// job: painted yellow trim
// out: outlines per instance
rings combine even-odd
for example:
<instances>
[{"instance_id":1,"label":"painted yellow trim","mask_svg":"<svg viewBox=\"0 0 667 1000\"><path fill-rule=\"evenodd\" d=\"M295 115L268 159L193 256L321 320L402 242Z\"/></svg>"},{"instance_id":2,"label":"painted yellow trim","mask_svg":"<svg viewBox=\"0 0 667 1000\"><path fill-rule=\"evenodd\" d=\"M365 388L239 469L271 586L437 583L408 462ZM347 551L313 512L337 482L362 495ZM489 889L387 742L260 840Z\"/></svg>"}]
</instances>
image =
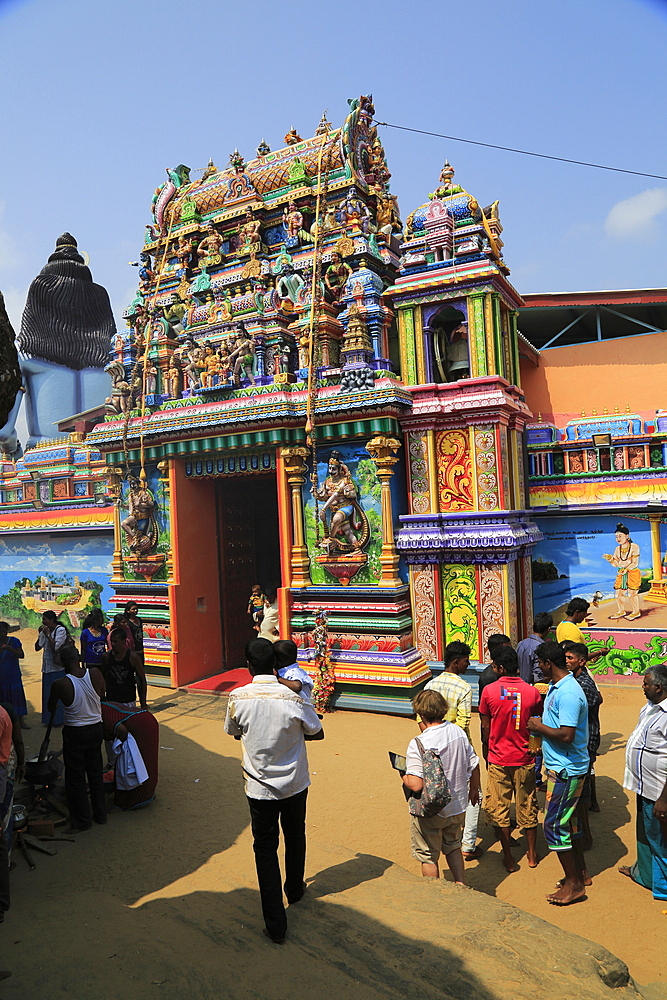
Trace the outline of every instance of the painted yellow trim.
<instances>
[{"instance_id":1,"label":"painted yellow trim","mask_svg":"<svg viewBox=\"0 0 667 1000\"><path fill-rule=\"evenodd\" d=\"M427 382L422 318L422 311L420 307L415 308L414 325L414 337L416 353L417 377L417 384L424 384Z\"/></svg>"},{"instance_id":2,"label":"painted yellow trim","mask_svg":"<svg viewBox=\"0 0 667 1000\"><path fill-rule=\"evenodd\" d=\"M439 513L439 507L438 472L435 433L434 429L426 431L427 455L427 467L431 513Z\"/></svg>"}]
</instances>

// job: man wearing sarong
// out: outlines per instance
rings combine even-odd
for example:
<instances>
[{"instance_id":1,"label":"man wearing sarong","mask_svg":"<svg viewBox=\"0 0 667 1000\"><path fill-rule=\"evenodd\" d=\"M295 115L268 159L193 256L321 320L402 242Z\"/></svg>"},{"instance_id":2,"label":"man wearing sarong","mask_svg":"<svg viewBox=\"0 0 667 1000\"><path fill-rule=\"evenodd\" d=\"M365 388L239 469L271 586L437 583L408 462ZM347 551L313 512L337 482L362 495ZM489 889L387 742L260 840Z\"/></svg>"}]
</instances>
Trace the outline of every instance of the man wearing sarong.
<instances>
[{"instance_id":1,"label":"man wearing sarong","mask_svg":"<svg viewBox=\"0 0 667 1000\"><path fill-rule=\"evenodd\" d=\"M631 866L621 866L619 871L652 892L655 899L667 901L667 666L663 664L648 668L643 679L643 690L648 702L641 710L638 723L628 741L626 749L626 765L623 786L637 795L637 861Z\"/></svg>"}]
</instances>

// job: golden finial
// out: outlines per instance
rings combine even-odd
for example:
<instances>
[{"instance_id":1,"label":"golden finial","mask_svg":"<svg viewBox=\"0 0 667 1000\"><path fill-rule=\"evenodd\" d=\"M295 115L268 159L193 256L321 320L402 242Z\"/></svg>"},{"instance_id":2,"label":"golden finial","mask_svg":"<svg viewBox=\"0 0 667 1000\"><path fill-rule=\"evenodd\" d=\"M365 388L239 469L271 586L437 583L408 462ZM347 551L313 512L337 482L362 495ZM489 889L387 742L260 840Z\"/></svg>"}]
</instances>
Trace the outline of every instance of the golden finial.
<instances>
[{"instance_id":1,"label":"golden finial","mask_svg":"<svg viewBox=\"0 0 667 1000\"><path fill-rule=\"evenodd\" d=\"M582 409L580 416L583 418L584 417L586 417L586 413L585 410Z\"/></svg>"}]
</instances>

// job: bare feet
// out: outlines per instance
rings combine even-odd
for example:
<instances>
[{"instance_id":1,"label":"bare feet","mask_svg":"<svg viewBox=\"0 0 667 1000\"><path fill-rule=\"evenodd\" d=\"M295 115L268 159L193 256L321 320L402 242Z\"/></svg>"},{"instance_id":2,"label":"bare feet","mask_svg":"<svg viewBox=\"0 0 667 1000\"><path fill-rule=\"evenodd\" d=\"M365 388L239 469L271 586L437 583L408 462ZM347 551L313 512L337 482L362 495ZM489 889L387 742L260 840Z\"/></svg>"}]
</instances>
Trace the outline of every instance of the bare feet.
<instances>
[{"instance_id":1,"label":"bare feet","mask_svg":"<svg viewBox=\"0 0 667 1000\"><path fill-rule=\"evenodd\" d=\"M582 871L582 881L584 886L588 887L592 886L593 882L592 879L587 870ZM565 878L559 880L556 884L556 888L559 889L563 887L565 883Z\"/></svg>"},{"instance_id":2,"label":"bare feet","mask_svg":"<svg viewBox=\"0 0 667 1000\"><path fill-rule=\"evenodd\" d=\"M511 856L503 856L503 865L508 873L513 873L519 871L520 867L513 857Z\"/></svg>"},{"instance_id":3,"label":"bare feet","mask_svg":"<svg viewBox=\"0 0 667 1000\"><path fill-rule=\"evenodd\" d=\"M628 877L634 881L631 869L629 866L622 866L618 868L618 872Z\"/></svg>"},{"instance_id":4,"label":"bare feet","mask_svg":"<svg viewBox=\"0 0 667 1000\"><path fill-rule=\"evenodd\" d=\"M539 858L537 855L533 856L528 855L527 858L528 866L533 869L537 867L539 863Z\"/></svg>"},{"instance_id":5,"label":"bare feet","mask_svg":"<svg viewBox=\"0 0 667 1000\"><path fill-rule=\"evenodd\" d=\"M546 897L548 902L553 905L561 906L565 906L587 898L584 886L580 884L569 885L566 879L565 884L560 887L556 893L551 894Z\"/></svg>"}]
</instances>

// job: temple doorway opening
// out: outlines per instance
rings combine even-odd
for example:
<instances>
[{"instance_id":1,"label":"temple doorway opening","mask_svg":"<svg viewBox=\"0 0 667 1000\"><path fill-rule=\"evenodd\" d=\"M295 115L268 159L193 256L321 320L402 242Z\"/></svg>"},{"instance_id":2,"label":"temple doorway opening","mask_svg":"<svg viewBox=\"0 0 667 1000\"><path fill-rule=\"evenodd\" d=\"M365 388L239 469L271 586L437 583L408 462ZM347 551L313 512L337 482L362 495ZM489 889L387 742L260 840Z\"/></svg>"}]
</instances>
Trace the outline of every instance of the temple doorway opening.
<instances>
[{"instance_id":1,"label":"temple doorway opening","mask_svg":"<svg viewBox=\"0 0 667 1000\"><path fill-rule=\"evenodd\" d=\"M220 585L220 610L222 636L223 670L245 666L244 646L253 636L251 616L247 612L249 598L253 584L259 583L264 593L281 585L277 489L275 472L264 476L256 475L225 479L216 483Z\"/></svg>"}]
</instances>

